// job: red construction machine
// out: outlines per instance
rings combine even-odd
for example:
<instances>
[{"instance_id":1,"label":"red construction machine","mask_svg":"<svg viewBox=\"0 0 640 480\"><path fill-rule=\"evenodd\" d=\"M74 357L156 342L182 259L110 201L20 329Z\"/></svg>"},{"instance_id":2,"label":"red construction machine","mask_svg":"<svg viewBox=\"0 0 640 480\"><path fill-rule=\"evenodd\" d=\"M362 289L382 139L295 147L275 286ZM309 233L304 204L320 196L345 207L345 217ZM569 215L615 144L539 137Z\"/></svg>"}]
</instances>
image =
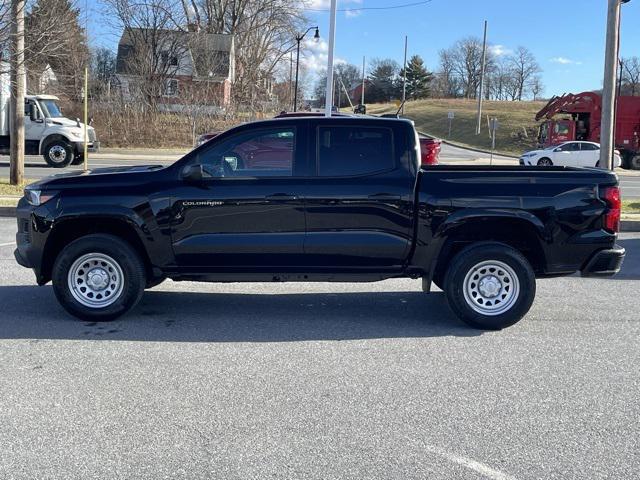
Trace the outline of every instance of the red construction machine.
<instances>
[{"instance_id":1,"label":"red construction machine","mask_svg":"<svg viewBox=\"0 0 640 480\"><path fill-rule=\"evenodd\" d=\"M545 107L536 114L536 121L546 119L540 126L538 138L540 148L568 141L585 141L600 142L601 116L601 96L593 92L584 92L577 94L567 94L551 98ZM615 145L622 155L622 168L640 169L640 97L620 96L617 100L617 110L615 126Z\"/></svg>"}]
</instances>

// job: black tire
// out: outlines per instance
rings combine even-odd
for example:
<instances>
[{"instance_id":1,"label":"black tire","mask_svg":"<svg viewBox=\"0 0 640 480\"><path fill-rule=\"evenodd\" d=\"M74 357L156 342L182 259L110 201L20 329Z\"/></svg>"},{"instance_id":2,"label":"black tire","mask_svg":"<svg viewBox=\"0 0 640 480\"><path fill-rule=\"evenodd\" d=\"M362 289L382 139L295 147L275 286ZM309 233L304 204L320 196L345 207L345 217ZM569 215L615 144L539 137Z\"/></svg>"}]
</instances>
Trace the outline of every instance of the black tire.
<instances>
[{"instance_id":1,"label":"black tire","mask_svg":"<svg viewBox=\"0 0 640 480\"><path fill-rule=\"evenodd\" d=\"M74 165L79 165L83 164L84 160L84 159L83 155L78 155L75 155L71 163L69 164L76 166Z\"/></svg>"},{"instance_id":2,"label":"black tire","mask_svg":"<svg viewBox=\"0 0 640 480\"><path fill-rule=\"evenodd\" d=\"M122 315L132 309L141 299L146 283L145 267L140 257L128 243L115 236L103 234L92 234L77 239L64 248L55 261L52 274L52 281L55 294L62 306L71 314L83 320L100 321L110 321ZM103 306L98 305L86 306L76 298L86 294L80 293L81 284L72 292L69 284L70 270L82 272L90 261L80 266L78 271L74 264L82 258L90 255L101 257L115 262L121 273L121 281L98 292L96 298L96 303L99 295L104 295L105 302L113 302ZM106 267L98 262L95 267L86 273L85 284L89 286L89 274L97 268L99 273L107 273ZM107 296L111 294L110 287L113 287L114 296L107 300ZM106 278L108 284L113 280ZM90 288L89 291L98 291ZM116 270L115 275L120 275Z\"/></svg>"},{"instance_id":3,"label":"black tire","mask_svg":"<svg viewBox=\"0 0 640 480\"><path fill-rule=\"evenodd\" d=\"M552 160L546 157L539 159L537 163L538 166L553 166L553 164Z\"/></svg>"},{"instance_id":4,"label":"black tire","mask_svg":"<svg viewBox=\"0 0 640 480\"><path fill-rule=\"evenodd\" d=\"M640 155L635 155L637 156L632 157L629 163L630 167L630 169L635 170L640 170Z\"/></svg>"},{"instance_id":5,"label":"black tire","mask_svg":"<svg viewBox=\"0 0 640 480\"><path fill-rule=\"evenodd\" d=\"M529 311L535 297L536 285L534 271L526 258L518 251L504 244L495 243L484 244L468 247L455 256L450 265L445 276L444 289L448 304L453 312L464 322L476 328L490 330L499 330L515 324ZM491 287L490 295L484 297L481 293L481 282L488 279L491 283L485 287ZM477 268L485 262L489 266ZM491 271L490 265L499 267ZM481 304L486 297L486 305ZM474 279L478 280L477 284L472 283ZM492 313L484 313L493 309ZM517 277L510 280L512 276Z\"/></svg>"},{"instance_id":6,"label":"black tire","mask_svg":"<svg viewBox=\"0 0 640 480\"><path fill-rule=\"evenodd\" d=\"M43 157L48 165L54 168L63 168L74 162L75 155L72 146L66 142L61 140L56 140L46 145L43 152Z\"/></svg>"}]
</instances>

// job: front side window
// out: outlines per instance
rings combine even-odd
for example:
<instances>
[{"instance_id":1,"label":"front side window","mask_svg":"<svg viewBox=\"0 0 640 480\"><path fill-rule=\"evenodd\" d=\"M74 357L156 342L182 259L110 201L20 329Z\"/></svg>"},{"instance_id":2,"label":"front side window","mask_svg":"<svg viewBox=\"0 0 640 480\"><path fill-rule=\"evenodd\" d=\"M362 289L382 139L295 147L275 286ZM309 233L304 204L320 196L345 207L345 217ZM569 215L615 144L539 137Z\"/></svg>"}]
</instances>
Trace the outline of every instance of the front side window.
<instances>
[{"instance_id":1,"label":"front side window","mask_svg":"<svg viewBox=\"0 0 640 480\"><path fill-rule=\"evenodd\" d=\"M565 123L556 123L554 127L554 133L559 136L565 136L569 134L569 126Z\"/></svg>"},{"instance_id":2,"label":"front side window","mask_svg":"<svg viewBox=\"0 0 640 480\"><path fill-rule=\"evenodd\" d=\"M569 143L562 145L560 148L561 151L569 152L573 152L581 150L580 149L580 145L577 143Z\"/></svg>"},{"instance_id":3,"label":"front side window","mask_svg":"<svg viewBox=\"0 0 640 480\"><path fill-rule=\"evenodd\" d=\"M211 177L217 178L232 177L259 177L292 176L295 145L295 129L291 127L267 129L237 135L220 143L215 144L209 149L202 153L200 157L205 173Z\"/></svg>"},{"instance_id":4,"label":"front side window","mask_svg":"<svg viewBox=\"0 0 640 480\"><path fill-rule=\"evenodd\" d=\"M375 127L349 126L318 127L318 173L320 177L365 175L393 169L395 165L393 154L393 139L392 132L389 128Z\"/></svg>"}]
</instances>

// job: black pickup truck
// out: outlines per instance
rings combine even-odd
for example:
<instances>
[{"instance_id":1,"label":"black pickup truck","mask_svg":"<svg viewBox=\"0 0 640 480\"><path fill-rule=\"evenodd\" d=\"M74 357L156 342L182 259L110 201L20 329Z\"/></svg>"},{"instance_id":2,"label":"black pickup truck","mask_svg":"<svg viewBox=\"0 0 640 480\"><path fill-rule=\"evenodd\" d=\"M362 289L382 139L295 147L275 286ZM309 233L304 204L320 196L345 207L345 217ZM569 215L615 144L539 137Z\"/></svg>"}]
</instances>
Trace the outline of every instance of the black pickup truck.
<instances>
[{"instance_id":1,"label":"black pickup truck","mask_svg":"<svg viewBox=\"0 0 640 480\"><path fill-rule=\"evenodd\" d=\"M479 328L497 329L512 325L526 314L534 299L537 278L581 273L586 276L616 274L626 253L616 243L620 214L620 199L616 175L601 170L554 167L515 167L421 166L418 137L411 122L400 118L302 117L255 122L234 128L201 145L171 166L108 168L56 175L29 186L18 205L17 262L34 270L39 285L52 281L56 297L68 312L83 319L110 320L134 308L145 290L166 279L222 282L339 281L375 281L398 277L421 278L425 293L433 283L443 290L451 309L464 321Z\"/></svg>"}]
</instances>

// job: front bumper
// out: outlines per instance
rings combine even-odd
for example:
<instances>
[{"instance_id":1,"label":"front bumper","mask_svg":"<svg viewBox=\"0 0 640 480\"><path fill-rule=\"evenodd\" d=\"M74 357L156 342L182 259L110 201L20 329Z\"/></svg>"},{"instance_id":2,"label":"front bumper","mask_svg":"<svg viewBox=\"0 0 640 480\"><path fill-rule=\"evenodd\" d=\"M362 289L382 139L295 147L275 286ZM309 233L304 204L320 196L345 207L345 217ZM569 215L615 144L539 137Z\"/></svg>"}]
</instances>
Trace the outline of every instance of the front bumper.
<instances>
[{"instance_id":1,"label":"front bumper","mask_svg":"<svg viewBox=\"0 0 640 480\"><path fill-rule=\"evenodd\" d=\"M616 244L613 248L609 249L601 250L595 253L585 265L581 271L581 275L585 277L603 277L615 275L620 271L626 252L624 248Z\"/></svg>"},{"instance_id":2,"label":"front bumper","mask_svg":"<svg viewBox=\"0 0 640 480\"><path fill-rule=\"evenodd\" d=\"M88 152L94 153L99 152L100 148L100 142L98 141L88 142L88 146L87 148ZM80 141L81 142L75 142L75 147L76 153L81 154L85 153L84 152L84 142Z\"/></svg>"},{"instance_id":3,"label":"front bumper","mask_svg":"<svg viewBox=\"0 0 640 480\"><path fill-rule=\"evenodd\" d=\"M38 207L34 207L28 204L23 197L19 202L16 210L17 224L16 242L17 247L13 254L17 263L23 267L30 268L34 271L38 284L42 285L48 281L43 274L43 254L46 241L51 227L52 221L49 217L49 213L47 204Z\"/></svg>"}]
</instances>

